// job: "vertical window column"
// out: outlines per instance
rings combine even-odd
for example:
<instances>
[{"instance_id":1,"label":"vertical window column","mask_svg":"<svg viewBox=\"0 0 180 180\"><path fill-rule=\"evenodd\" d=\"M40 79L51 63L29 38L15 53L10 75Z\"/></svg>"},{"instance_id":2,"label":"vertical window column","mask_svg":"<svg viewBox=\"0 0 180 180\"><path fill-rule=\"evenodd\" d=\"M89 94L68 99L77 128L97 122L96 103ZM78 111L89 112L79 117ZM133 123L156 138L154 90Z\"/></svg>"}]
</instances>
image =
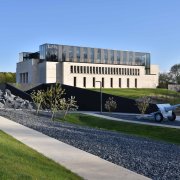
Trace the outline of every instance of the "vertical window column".
<instances>
[{"instance_id":1,"label":"vertical window column","mask_svg":"<svg viewBox=\"0 0 180 180\"><path fill-rule=\"evenodd\" d=\"M83 86L86 87L86 77L83 77Z\"/></svg>"},{"instance_id":2,"label":"vertical window column","mask_svg":"<svg viewBox=\"0 0 180 180\"><path fill-rule=\"evenodd\" d=\"M20 73L20 83L22 83L22 73Z\"/></svg>"},{"instance_id":3,"label":"vertical window column","mask_svg":"<svg viewBox=\"0 0 180 180\"><path fill-rule=\"evenodd\" d=\"M121 89L121 78L119 78L119 86Z\"/></svg>"},{"instance_id":4,"label":"vertical window column","mask_svg":"<svg viewBox=\"0 0 180 180\"><path fill-rule=\"evenodd\" d=\"M113 87L113 78L110 78L110 85L112 89Z\"/></svg>"},{"instance_id":5,"label":"vertical window column","mask_svg":"<svg viewBox=\"0 0 180 180\"><path fill-rule=\"evenodd\" d=\"M129 88L129 78L127 78L127 88Z\"/></svg>"},{"instance_id":6,"label":"vertical window column","mask_svg":"<svg viewBox=\"0 0 180 180\"><path fill-rule=\"evenodd\" d=\"M93 87L95 87L95 77L93 77Z\"/></svg>"},{"instance_id":7,"label":"vertical window column","mask_svg":"<svg viewBox=\"0 0 180 180\"><path fill-rule=\"evenodd\" d=\"M78 86L77 85L76 80L77 82L77 78L75 77L74 77L74 87Z\"/></svg>"},{"instance_id":8,"label":"vertical window column","mask_svg":"<svg viewBox=\"0 0 180 180\"><path fill-rule=\"evenodd\" d=\"M28 83L28 73L24 73L26 74L26 83Z\"/></svg>"},{"instance_id":9,"label":"vertical window column","mask_svg":"<svg viewBox=\"0 0 180 180\"><path fill-rule=\"evenodd\" d=\"M137 88L137 78L135 78L135 88Z\"/></svg>"},{"instance_id":10,"label":"vertical window column","mask_svg":"<svg viewBox=\"0 0 180 180\"><path fill-rule=\"evenodd\" d=\"M102 78L102 86L104 89L104 78Z\"/></svg>"}]
</instances>

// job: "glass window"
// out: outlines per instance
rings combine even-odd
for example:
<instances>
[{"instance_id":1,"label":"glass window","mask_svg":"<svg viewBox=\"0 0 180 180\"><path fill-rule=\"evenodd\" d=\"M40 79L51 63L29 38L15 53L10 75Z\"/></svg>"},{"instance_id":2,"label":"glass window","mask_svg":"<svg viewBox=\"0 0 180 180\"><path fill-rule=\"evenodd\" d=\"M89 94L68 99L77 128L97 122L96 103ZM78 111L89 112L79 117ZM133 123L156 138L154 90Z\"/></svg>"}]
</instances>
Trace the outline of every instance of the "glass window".
<instances>
[{"instance_id":1,"label":"glass window","mask_svg":"<svg viewBox=\"0 0 180 180\"><path fill-rule=\"evenodd\" d=\"M86 66L84 66L84 73L86 73Z\"/></svg>"},{"instance_id":2,"label":"glass window","mask_svg":"<svg viewBox=\"0 0 180 180\"><path fill-rule=\"evenodd\" d=\"M93 87L95 87L95 77L93 77Z\"/></svg>"},{"instance_id":3,"label":"glass window","mask_svg":"<svg viewBox=\"0 0 180 180\"><path fill-rule=\"evenodd\" d=\"M90 74L92 74L92 67L90 67Z\"/></svg>"},{"instance_id":4,"label":"glass window","mask_svg":"<svg viewBox=\"0 0 180 180\"><path fill-rule=\"evenodd\" d=\"M91 48L90 51L90 57L91 63L94 63L94 48Z\"/></svg>"},{"instance_id":5,"label":"glass window","mask_svg":"<svg viewBox=\"0 0 180 180\"><path fill-rule=\"evenodd\" d=\"M114 64L114 51L112 50L111 49L110 54L111 63Z\"/></svg>"},{"instance_id":6,"label":"glass window","mask_svg":"<svg viewBox=\"0 0 180 180\"><path fill-rule=\"evenodd\" d=\"M84 56L84 62L87 62L87 59L88 55L87 57L88 49L87 48L83 48L84 52L83 50Z\"/></svg>"},{"instance_id":7,"label":"glass window","mask_svg":"<svg viewBox=\"0 0 180 180\"><path fill-rule=\"evenodd\" d=\"M93 74L95 74L95 67L93 67Z\"/></svg>"},{"instance_id":8,"label":"glass window","mask_svg":"<svg viewBox=\"0 0 180 180\"><path fill-rule=\"evenodd\" d=\"M137 88L137 79L135 77L135 88Z\"/></svg>"},{"instance_id":9,"label":"glass window","mask_svg":"<svg viewBox=\"0 0 180 180\"><path fill-rule=\"evenodd\" d=\"M64 46L62 46L62 61L66 61L66 47Z\"/></svg>"},{"instance_id":10,"label":"glass window","mask_svg":"<svg viewBox=\"0 0 180 180\"><path fill-rule=\"evenodd\" d=\"M120 51L117 51L117 64L120 64Z\"/></svg>"},{"instance_id":11,"label":"glass window","mask_svg":"<svg viewBox=\"0 0 180 180\"><path fill-rule=\"evenodd\" d=\"M121 68L119 68L119 73L121 76Z\"/></svg>"},{"instance_id":12,"label":"glass window","mask_svg":"<svg viewBox=\"0 0 180 180\"><path fill-rule=\"evenodd\" d=\"M110 72L110 68L108 68L108 74L112 73Z\"/></svg>"},{"instance_id":13,"label":"glass window","mask_svg":"<svg viewBox=\"0 0 180 180\"><path fill-rule=\"evenodd\" d=\"M137 74L140 75L140 71L139 68Z\"/></svg>"},{"instance_id":14,"label":"glass window","mask_svg":"<svg viewBox=\"0 0 180 180\"><path fill-rule=\"evenodd\" d=\"M79 73L79 66L77 66L77 73Z\"/></svg>"},{"instance_id":15,"label":"glass window","mask_svg":"<svg viewBox=\"0 0 180 180\"><path fill-rule=\"evenodd\" d=\"M69 61L71 61L72 63L73 59L73 55L74 51L73 47L69 47Z\"/></svg>"},{"instance_id":16,"label":"glass window","mask_svg":"<svg viewBox=\"0 0 180 180\"><path fill-rule=\"evenodd\" d=\"M99 74L101 74L101 67L99 67Z\"/></svg>"},{"instance_id":17,"label":"glass window","mask_svg":"<svg viewBox=\"0 0 180 180\"><path fill-rule=\"evenodd\" d=\"M76 54L77 62L80 62L80 47L76 47Z\"/></svg>"},{"instance_id":18,"label":"glass window","mask_svg":"<svg viewBox=\"0 0 180 180\"><path fill-rule=\"evenodd\" d=\"M105 64L108 64L108 50L104 50L104 60Z\"/></svg>"},{"instance_id":19,"label":"glass window","mask_svg":"<svg viewBox=\"0 0 180 180\"><path fill-rule=\"evenodd\" d=\"M129 68L127 68L127 75L129 75Z\"/></svg>"},{"instance_id":20,"label":"glass window","mask_svg":"<svg viewBox=\"0 0 180 180\"><path fill-rule=\"evenodd\" d=\"M102 78L102 86L104 89L104 78Z\"/></svg>"},{"instance_id":21,"label":"glass window","mask_svg":"<svg viewBox=\"0 0 180 180\"><path fill-rule=\"evenodd\" d=\"M70 72L73 73L73 66L70 66Z\"/></svg>"},{"instance_id":22,"label":"glass window","mask_svg":"<svg viewBox=\"0 0 180 180\"><path fill-rule=\"evenodd\" d=\"M89 66L87 66L87 72L89 75Z\"/></svg>"},{"instance_id":23,"label":"glass window","mask_svg":"<svg viewBox=\"0 0 180 180\"><path fill-rule=\"evenodd\" d=\"M119 78L119 86L121 89L121 78Z\"/></svg>"},{"instance_id":24,"label":"glass window","mask_svg":"<svg viewBox=\"0 0 180 180\"><path fill-rule=\"evenodd\" d=\"M58 62L58 45L47 44L46 47L46 60L49 61Z\"/></svg>"},{"instance_id":25,"label":"glass window","mask_svg":"<svg viewBox=\"0 0 180 180\"><path fill-rule=\"evenodd\" d=\"M74 73L76 73L76 66L74 66Z\"/></svg>"},{"instance_id":26,"label":"glass window","mask_svg":"<svg viewBox=\"0 0 180 180\"><path fill-rule=\"evenodd\" d=\"M118 68L116 68L116 74L118 74Z\"/></svg>"},{"instance_id":27,"label":"glass window","mask_svg":"<svg viewBox=\"0 0 180 180\"><path fill-rule=\"evenodd\" d=\"M83 86L86 87L86 77L83 77Z\"/></svg>"},{"instance_id":28,"label":"glass window","mask_svg":"<svg viewBox=\"0 0 180 180\"><path fill-rule=\"evenodd\" d=\"M107 74L107 67L105 67L105 74Z\"/></svg>"},{"instance_id":29,"label":"glass window","mask_svg":"<svg viewBox=\"0 0 180 180\"><path fill-rule=\"evenodd\" d=\"M95 63L100 63L101 61L101 49L97 49L97 62Z\"/></svg>"},{"instance_id":30,"label":"glass window","mask_svg":"<svg viewBox=\"0 0 180 180\"><path fill-rule=\"evenodd\" d=\"M113 68L111 68L111 74L113 74Z\"/></svg>"},{"instance_id":31,"label":"glass window","mask_svg":"<svg viewBox=\"0 0 180 180\"><path fill-rule=\"evenodd\" d=\"M125 51L123 51L123 64L127 64L127 52Z\"/></svg>"},{"instance_id":32,"label":"glass window","mask_svg":"<svg viewBox=\"0 0 180 180\"><path fill-rule=\"evenodd\" d=\"M127 88L129 88L129 78L127 78Z\"/></svg>"},{"instance_id":33,"label":"glass window","mask_svg":"<svg viewBox=\"0 0 180 180\"><path fill-rule=\"evenodd\" d=\"M110 87L113 87L113 78L110 78Z\"/></svg>"},{"instance_id":34,"label":"glass window","mask_svg":"<svg viewBox=\"0 0 180 180\"><path fill-rule=\"evenodd\" d=\"M135 75L137 75L137 69L135 69Z\"/></svg>"},{"instance_id":35,"label":"glass window","mask_svg":"<svg viewBox=\"0 0 180 180\"><path fill-rule=\"evenodd\" d=\"M129 60L128 64L131 65L133 65L133 52L129 52Z\"/></svg>"},{"instance_id":36,"label":"glass window","mask_svg":"<svg viewBox=\"0 0 180 180\"><path fill-rule=\"evenodd\" d=\"M74 87L76 87L76 81L77 81L75 76L74 79Z\"/></svg>"},{"instance_id":37,"label":"glass window","mask_svg":"<svg viewBox=\"0 0 180 180\"><path fill-rule=\"evenodd\" d=\"M80 73L83 73L83 68L84 67L80 66Z\"/></svg>"},{"instance_id":38,"label":"glass window","mask_svg":"<svg viewBox=\"0 0 180 180\"><path fill-rule=\"evenodd\" d=\"M96 74L98 74L98 67L96 67Z\"/></svg>"},{"instance_id":39,"label":"glass window","mask_svg":"<svg viewBox=\"0 0 180 180\"><path fill-rule=\"evenodd\" d=\"M122 75L124 75L124 68L122 68Z\"/></svg>"},{"instance_id":40,"label":"glass window","mask_svg":"<svg viewBox=\"0 0 180 180\"><path fill-rule=\"evenodd\" d=\"M104 74L104 67L102 67L102 74Z\"/></svg>"}]
</instances>

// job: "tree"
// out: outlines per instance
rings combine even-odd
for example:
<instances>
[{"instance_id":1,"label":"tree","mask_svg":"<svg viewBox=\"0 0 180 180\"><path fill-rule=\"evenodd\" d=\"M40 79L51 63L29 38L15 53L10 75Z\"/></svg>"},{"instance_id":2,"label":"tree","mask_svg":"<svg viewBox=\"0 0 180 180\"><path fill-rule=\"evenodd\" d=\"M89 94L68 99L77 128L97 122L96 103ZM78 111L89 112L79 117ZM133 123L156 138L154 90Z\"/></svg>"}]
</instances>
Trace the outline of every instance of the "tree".
<instances>
[{"instance_id":1,"label":"tree","mask_svg":"<svg viewBox=\"0 0 180 180\"><path fill-rule=\"evenodd\" d=\"M64 121L69 110L74 111L78 109L77 102L75 99L75 97L71 96L72 97L67 99L69 100L67 100L64 98L61 99L61 105L60 109L63 110L64 114L63 119Z\"/></svg>"},{"instance_id":2,"label":"tree","mask_svg":"<svg viewBox=\"0 0 180 180\"><path fill-rule=\"evenodd\" d=\"M170 70L170 72L172 76L175 83L180 84L180 64L176 64L172 66Z\"/></svg>"},{"instance_id":3,"label":"tree","mask_svg":"<svg viewBox=\"0 0 180 180\"><path fill-rule=\"evenodd\" d=\"M39 111L42 106L42 104L45 104L45 95L46 95L44 91L42 90L37 90L39 91L34 91L31 93L31 97L32 97L34 104L35 102L36 108L36 113L38 116L39 112Z\"/></svg>"},{"instance_id":4,"label":"tree","mask_svg":"<svg viewBox=\"0 0 180 180\"><path fill-rule=\"evenodd\" d=\"M117 105L116 101L114 101L113 97L109 97L106 101L105 105L105 109L109 111L110 112L115 111L116 107L117 109Z\"/></svg>"},{"instance_id":5,"label":"tree","mask_svg":"<svg viewBox=\"0 0 180 180\"><path fill-rule=\"evenodd\" d=\"M16 81L16 73L6 72L0 72L0 83L15 83Z\"/></svg>"},{"instance_id":6,"label":"tree","mask_svg":"<svg viewBox=\"0 0 180 180\"><path fill-rule=\"evenodd\" d=\"M56 83L55 85L51 85L50 88L48 88L45 94L46 94L45 97L46 106L49 110L50 108L51 114L51 120L54 120L54 116L57 111L60 110L61 110L62 98L62 97L65 93L65 90L62 89L60 84Z\"/></svg>"},{"instance_id":7,"label":"tree","mask_svg":"<svg viewBox=\"0 0 180 180\"><path fill-rule=\"evenodd\" d=\"M136 100L136 104L138 108L142 115L143 114L146 112L146 111L149 105L149 104L151 101L150 97L146 96L139 98Z\"/></svg>"},{"instance_id":8,"label":"tree","mask_svg":"<svg viewBox=\"0 0 180 180\"><path fill-rule=\"evenodd\" d=\"M168 88L168 84L171 83L172 83L172 75L169 73L167 73L163 72L165 73L160 73L159 76L159 87L162 88Z\"/></svg>"}]
</instances>

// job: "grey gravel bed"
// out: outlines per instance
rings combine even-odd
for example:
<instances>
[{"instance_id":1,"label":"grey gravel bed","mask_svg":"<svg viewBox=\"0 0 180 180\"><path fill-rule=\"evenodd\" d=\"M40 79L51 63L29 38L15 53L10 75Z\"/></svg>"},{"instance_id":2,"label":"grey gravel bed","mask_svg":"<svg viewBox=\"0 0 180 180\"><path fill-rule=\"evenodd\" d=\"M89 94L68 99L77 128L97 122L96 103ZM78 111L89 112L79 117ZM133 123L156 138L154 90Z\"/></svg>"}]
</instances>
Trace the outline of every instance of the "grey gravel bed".
<instances>
[{"instance_id":1,"label":"grey gravel bed","mask_svg":"<svg viewBox=\"0 0 180 180\"><path fill-rule=\"evenodd\" d=\"M30 112L9 110L0 109L0 115L7 118L48 135L66 143L88 152L98 156L109 161L122 166L126 168L153 179L180 179L180 146L175 145L161 142L139 137L108 131L79 126L64 122L52 122L49 118L45 117L38 117Z\"/></svg>"}]
</instances>

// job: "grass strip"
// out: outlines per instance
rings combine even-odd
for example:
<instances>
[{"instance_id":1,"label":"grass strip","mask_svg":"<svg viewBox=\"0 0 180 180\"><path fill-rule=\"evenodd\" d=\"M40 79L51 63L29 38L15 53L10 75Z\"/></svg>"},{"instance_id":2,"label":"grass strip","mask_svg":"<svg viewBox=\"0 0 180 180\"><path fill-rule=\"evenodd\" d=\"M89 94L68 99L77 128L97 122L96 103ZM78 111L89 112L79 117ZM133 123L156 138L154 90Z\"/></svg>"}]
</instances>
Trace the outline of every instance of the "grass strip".
<instances>
[{"instance_id":1,"label":"grass strip","mask_svg":"<svg viewBox=\"0 0 180 180\"><path fill-rule=\"evenodd\" d=\"M52 160L47 158L41 154L35 151L8 135L2 131L0 131L0 178L1 180L12 179L14 180L19 179L27 179L25 180L34 179L51 179L56 180L62 179L62 180L66 179L71 180L77 180L81 179L79 176L73 173L57 163Z\"/></svg>"},{"instance_id":2,"label":"grass strip","mask_svg":"<svg viewBox=\"0 0 180 180\"><path fill-rule=\"evenodd\" d=\"M127 134L135 135L163 141L178 144L180 144L180 129L170 128L145 125L130 123L115 121L111 120L107 120L102 118L97 117L88 115L76 113L72 113L67 115L66 120L67 122L84 126L86 126L101 129L110 130L119 132Z\"/></svg>"}]
</instances>

